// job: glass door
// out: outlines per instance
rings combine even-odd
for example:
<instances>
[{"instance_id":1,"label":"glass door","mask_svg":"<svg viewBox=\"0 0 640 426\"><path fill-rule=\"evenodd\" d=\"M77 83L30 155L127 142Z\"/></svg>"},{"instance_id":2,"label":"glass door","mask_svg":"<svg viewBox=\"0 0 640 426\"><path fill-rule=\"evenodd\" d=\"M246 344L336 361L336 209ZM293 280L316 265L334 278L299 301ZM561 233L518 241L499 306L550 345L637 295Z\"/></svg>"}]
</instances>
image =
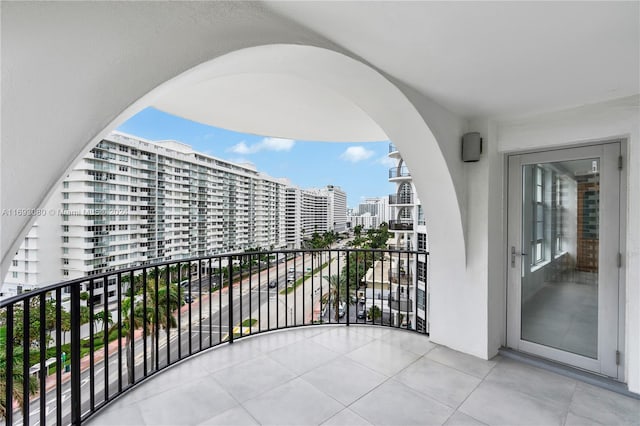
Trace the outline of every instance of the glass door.
<instances>
[{"instance_id":1,"label":"glass door","mask_svg":"<svg viewBox=\"0 0 640 426\"><path fill-rule=\"evenodd\" d=\"M619 279L618 275L620 174L617 166L620 149L619 142L588 147L511 156L509 161L508 298L507 345L516 349L611 377L619 378Z\"/></svg>"}]
</instances>

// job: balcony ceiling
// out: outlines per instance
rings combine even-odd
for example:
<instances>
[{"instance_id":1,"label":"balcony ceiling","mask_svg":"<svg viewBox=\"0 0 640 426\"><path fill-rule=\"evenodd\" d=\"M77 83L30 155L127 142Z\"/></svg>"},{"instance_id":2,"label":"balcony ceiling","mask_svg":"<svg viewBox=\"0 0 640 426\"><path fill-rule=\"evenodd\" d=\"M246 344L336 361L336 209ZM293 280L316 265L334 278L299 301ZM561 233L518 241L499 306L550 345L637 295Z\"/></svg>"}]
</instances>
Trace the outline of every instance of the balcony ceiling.
<instances>
[{"instance_id":1,"label":"balcony ceiling","mask_svg":"<svg viewBox=\"0 0 640 426\"><path fill-rule=\"evenodd\" d=\"M359 59L391 77L417 90L451 111L466 118L481 117L499 118L561 109L639 94L639 2L470 2L267 2L264 7L294 25L305 28L334 44L337 50ZM295 75L269 73L259 67L241 74L203 81L159 99L155 106L165 111L201 122L247 132L302 139L347 141L385 139L385 134L357 106L326 87Z\"/></svg>"}]
</instances>

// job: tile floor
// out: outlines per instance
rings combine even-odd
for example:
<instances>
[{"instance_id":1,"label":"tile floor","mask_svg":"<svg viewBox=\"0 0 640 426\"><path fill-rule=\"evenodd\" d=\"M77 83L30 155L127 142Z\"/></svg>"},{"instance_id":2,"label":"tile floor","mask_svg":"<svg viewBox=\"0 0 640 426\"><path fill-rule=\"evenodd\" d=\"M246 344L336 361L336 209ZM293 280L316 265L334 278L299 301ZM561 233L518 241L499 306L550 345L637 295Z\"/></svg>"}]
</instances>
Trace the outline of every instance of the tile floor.
<instances>
[{"instance_id":1,"label":"tile floor","mask_svg":"<svg viewBox=\"0 0 640 426\"><path fill-rule=\"evenodd\" d=\"M504 358L485 361L433 344L424 336L404 331L367 326L318 326L265 334L243 339L196 356L149 380L106 408L87 423L94 425L445 425L640 425L640 401Z\"/></svg>"}]
</instances>

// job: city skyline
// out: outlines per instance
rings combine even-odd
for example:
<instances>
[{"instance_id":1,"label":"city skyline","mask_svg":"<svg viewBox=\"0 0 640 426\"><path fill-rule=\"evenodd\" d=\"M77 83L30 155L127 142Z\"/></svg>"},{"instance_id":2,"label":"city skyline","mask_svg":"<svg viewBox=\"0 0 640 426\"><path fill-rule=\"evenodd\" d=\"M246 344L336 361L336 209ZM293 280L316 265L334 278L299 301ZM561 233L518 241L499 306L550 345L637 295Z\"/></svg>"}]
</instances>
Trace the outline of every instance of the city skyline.
<instances>
[{"instance_id":1,"label":"city skyline","mask_svg":"<svg viewBox=\"0 0 640 426\"><path fill-rule=\"evenodd\" d=\"M394 191L393 185L389 184L387 177L387 169L394 166L387 157L389 141L354 143L335 143L311 141L302 141L242 133L206 125L177 117L152 108L146 108L119 127L119 131L154 141L167 140L174 140L188 144L196 151L235 163L251 163L258 169L276 178L287 178L294 185L304 188L319 188L329 185L340 186L347 194L347 206L351 208L356 207L365 198L386 196Z\"/></svg>"}]
</instances>

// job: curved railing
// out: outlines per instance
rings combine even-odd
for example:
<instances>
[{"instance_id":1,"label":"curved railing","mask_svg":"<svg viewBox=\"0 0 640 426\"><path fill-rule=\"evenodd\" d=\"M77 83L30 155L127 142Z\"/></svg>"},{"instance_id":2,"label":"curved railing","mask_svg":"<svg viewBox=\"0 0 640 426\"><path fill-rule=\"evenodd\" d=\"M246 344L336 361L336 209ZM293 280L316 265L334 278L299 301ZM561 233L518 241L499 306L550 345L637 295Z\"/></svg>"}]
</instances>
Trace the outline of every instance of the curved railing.
<instances>
[{"instance_id":1,"label":"curved railing","mask_svg":"<svg viewBox=\"0 0 640 426\"><path fill-rule=\"evenodd\" d=\"M80 424L122 393L171 365L196 353L249 335L286 328L322 324L370 324L415 330L415 324L424 324L423 318L416 318L417 282L410 278L404 286L392 285L391 277L414 277L404 273L399 265L414 265L419 253L412 251L372 250L345 250L266 251L219 255L146 265L69 281L41 288L0 302L0 367L5 378L5 389L15 389L2 395L6 424ZM19 404L20 394L26 395L24 404Z\"/></svg>"},{"instance_id":2,"label":"curved railing","mask_svg":"<svg viewBox=\"0 0 640 426\"><path fill-rule=\"evenodd\" d=\"M389 169L389 179L400 178L410 178L411 176L409 169L405 166L400 166L402 167L393 167Z\"/></svg>"}]
</instances>

